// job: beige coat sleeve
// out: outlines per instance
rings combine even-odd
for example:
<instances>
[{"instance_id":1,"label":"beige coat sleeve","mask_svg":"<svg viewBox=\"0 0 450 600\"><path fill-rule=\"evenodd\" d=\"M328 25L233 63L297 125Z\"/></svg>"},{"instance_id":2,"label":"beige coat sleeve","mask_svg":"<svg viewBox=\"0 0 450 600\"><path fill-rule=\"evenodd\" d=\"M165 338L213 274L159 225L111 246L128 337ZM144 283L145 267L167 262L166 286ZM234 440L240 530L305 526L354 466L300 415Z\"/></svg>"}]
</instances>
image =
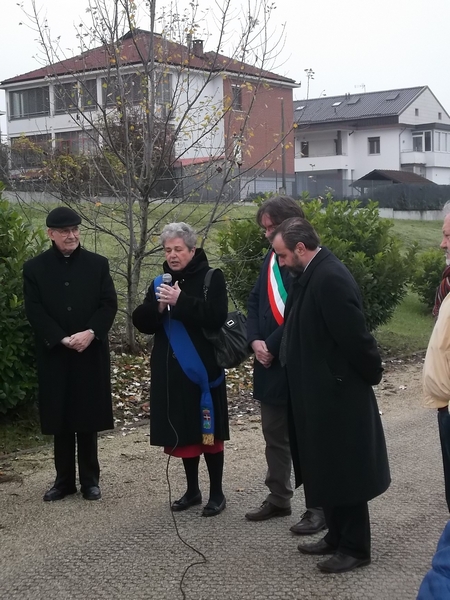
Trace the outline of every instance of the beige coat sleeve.
<instances>
[{"instance_id":1,"label":"beige coat sleeve","mask_svg":"<svg viewBox=\"0 0 450 600\"><path fill-rule=\"evenodd\" d=\"M424 364L423 376L424 405L430 408L439 408L448 405L450 400L450 293L444 300L441 305L438 318L435 325L429 342Z\"/></svg>"}]
</instances>

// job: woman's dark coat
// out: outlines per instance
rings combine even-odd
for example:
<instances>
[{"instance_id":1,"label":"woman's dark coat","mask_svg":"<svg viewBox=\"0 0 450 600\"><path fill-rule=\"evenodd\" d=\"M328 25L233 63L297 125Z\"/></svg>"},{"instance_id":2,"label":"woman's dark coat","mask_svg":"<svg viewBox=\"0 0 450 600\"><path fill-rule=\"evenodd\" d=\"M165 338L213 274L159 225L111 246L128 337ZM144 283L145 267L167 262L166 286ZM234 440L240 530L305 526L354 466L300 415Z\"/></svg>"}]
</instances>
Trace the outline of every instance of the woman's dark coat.
<instances>
[{"instance_id":1,"label":"woman's dark coat","mask_svg":"<svg viewBox=\"0 0 450 600\"><path fill-rule=\"evenodd\" d=\"M284 326L278 324L273 315L270 305L268 293L268 268L272 252L272 248L267 254L257 280L249 296L248 303L247 330L247 340L250 346L254 340L264 340L270 353L274 356L271 366L267 368L255 359L253 375L253 394L255 399L264 403L281 406L287 404L288 394L288 387L285 369L281 366L278 357ZM292 278L286 267L280 267L280 272L286 291L288 291Z\"/></svg>"},{"instance_id":2,"label":"woman's dark coat","mask_svg":"<svg viewBox=\"0 0 450 600\"><path fill-rule=\"evenodd\" d=\"M150 412L150 444L158 446L180 447L202 442L200 403L200 388L184 374L169 344L163 325L163 318L168 312L160 313L152 281L142 305L136 308L133 314L133 322L139 331L155 335L151 359ZM220 376L221 370L215 362L213 346L203 335L202 328L219 330L226 320L228 305L225 281L221 270L216 270L212 277L206 301L203 290L204 279L209 267L206 255L202 249L197 249L193 258L182 271L172 271L165 262L163 266L164 272L172 274L172 284L178 281L181 291L175 306L171 307L170 318L177 319L183 323L208 373L209 381L213 381ZM211 390L215 415L215 438L219 440L229 440L226 388L225 379L220 386Z\"/></svg>"},{"instance_id":3,"label":"woman's dark coat","mask_svg":"<svg viewBox=\"0 0 450 600\"><path fill-rule=\"evenodd\" d=\"M382 375L381 360L374 337L367 331L358 287L348 270L328 249L322 248L303 273L292 284L286 308L286 357L292 415L290 437L297 486L304 483L306 506L330 506L349 505L370 500L384 492L391 483L384 434L375 396L371 386L380 383Z\"/></svg>"},{"instance_id":4,"label":"woman's dark coat","mask_svg":"<svg viewBox=\"0 0 450 600\"><path fill-rule=\"evenodd\" d=\"M36 342L39 391L39 405L42 433L47 434L59 434L69 432L94 432L113 428L110 377L110 357L107 337L117 310L117 298L106 258L79 247L67 258L54 245L51 249L26 262L23 267L25 308L28 319L35 334ZM80 353L61 344L62 338L92 328L96 337L86 349Z\"/></svg>"}]
</instances>

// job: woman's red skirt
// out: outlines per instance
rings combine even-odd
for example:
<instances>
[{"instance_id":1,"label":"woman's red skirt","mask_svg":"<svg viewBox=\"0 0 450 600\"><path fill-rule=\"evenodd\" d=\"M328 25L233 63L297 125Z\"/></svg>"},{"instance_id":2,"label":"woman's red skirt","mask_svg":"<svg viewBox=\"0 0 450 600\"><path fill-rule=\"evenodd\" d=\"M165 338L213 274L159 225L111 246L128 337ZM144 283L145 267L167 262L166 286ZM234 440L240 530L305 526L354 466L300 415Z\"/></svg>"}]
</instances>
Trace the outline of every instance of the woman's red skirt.
<instances>
[{"instance_id":1,"label":"woman's red skirt","mask_svg":"<svg viewBox=\"0 0 450 600\"><path fill-rule=\"evenodd\" d=\"M175 448L169 447L164 447L164 452L172 456L180 458L191 458L199 456L204 453L209 453L211 454L218 453L224 450L224 443L222 440L218 440L212 445L198 444L194 444Z\"/></svg>"}]
</instances>

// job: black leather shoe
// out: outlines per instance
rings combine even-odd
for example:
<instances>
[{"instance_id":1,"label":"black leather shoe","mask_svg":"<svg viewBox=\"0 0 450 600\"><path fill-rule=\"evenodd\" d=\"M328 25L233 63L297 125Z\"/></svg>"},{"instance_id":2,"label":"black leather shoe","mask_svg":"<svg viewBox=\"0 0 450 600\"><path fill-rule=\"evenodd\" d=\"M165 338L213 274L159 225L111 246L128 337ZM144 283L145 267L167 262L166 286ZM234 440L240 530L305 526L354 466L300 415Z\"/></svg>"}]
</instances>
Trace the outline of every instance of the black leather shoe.
<instances>
[{"instance_id":1,"label":"black leather shoe","mask_svg":"<svg viewBox=\"0 0 450 600\"><path fill-rule=\"evenodd\" d=\"M202 496L200 492L197 495L190 499L187 498L186 494L178 500L177 500L172 503L171 510L175 512L183 511L193 506L201 504L202 500Z\"/></svg>"},{"instance_id":2,"label":"black leather shoe","mask_svg":"<svg viewBox=\"0 0 450 600\"><path fill-rule=\"evenodd\" d=\"M347 572L359 567L365 566L370 564L371 560L370 558L364 559L358 559L340 552L336 552L333 557L318 563L317 565L320 570L325 573L340 573Z\"/></svg>"},{"instance_id":3,"label":"black leather shoe","mask_svg":"<svg viewBox=\"0 0 450 600\"><path fill-rule=\"evenodd\" d=\"M61 500L68 495L76 494L77 488L69 489L65 489L54 487L52 487L44 494L43 499L44 501L49 502Z\"/></svg>"},{"instance_id":4,"label":"black leather shoe","mask_svg":"<svg viewBox=\"0 0 450 600\"><path fill-rule=\"evenodd\" d=\"M307 544L298 546L299 551L304 554L314 555L318 555L335 554L335 548L334 548L326 542L324 538L316 543Z\"/></svg>"},{"instance_id":5,"label":"black leather shoe","mask_svg":"<svg viewBox=\"0 0 450 600\"><path fill-rule=\"evenodd\" d=\"M211 500L207 503L202 512L202 517L210 517L218 515L226 508L226 499L224 496L222 502L219 504Z\"/></svg>"},{"instance_id":6,"label":"black leather shoe","mask_svg":"<svg viewBox=\"0 0 450 600\"><path fill-rule=\"evenodd\" d=\"M279 507L266 500L263 503L260 508L245 514L245 518L250 521L262 521L270 519L276 517L282 517L291 515L291 507L283 508Z\"/></svg>"},{"instance_id":7,"label":"black leather shoe","mask_svg":"<svg viewBox=\"0 0 450 600\"><path fill-rule=\"evenodd\" d=\"M324 516L322 512L318 514L309 510L307 510L302 516L301 520L296 524L290 527L290 531L297 535L311 535L316 533L326 528L326 524Z\"/></svg>"},{"instance_id":8,"label":"black leather shoe","mask_svg":"<svg viewBox=\"0 0 450 600\"><path fill-rule=\"evenodd\" d=\"M82 491L83 498L87 500L99 500L101 497L101 492L99 487L97 486L92 486L90 487L84 488L80 491Z\"/></svg>"}]
</instances>

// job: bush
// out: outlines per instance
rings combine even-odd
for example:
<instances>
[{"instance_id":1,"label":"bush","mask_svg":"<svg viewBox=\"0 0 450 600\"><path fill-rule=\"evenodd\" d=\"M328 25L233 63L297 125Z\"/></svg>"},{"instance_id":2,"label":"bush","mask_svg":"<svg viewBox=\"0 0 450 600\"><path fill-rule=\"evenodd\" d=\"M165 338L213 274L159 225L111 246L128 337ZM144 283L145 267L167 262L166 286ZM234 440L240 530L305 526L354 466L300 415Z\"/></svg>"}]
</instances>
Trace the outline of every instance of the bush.
<instances>
[{"instance_id":1,"label":"bush","mask_svg":"<svg viewBox=\"0 0 450 600\"><path fill-rule=\"evenodd\" d=\"M224 274L231 294L241 308L245 310L249 295L255 283L262 265L263 258L268 248L268 243L262 231L253 218L248 220L232 221L227 228L219 232L219 246Z\"/></svg>"},{"instance_id":2,"label":"bush","mask_svg":"<svg viewBox=\"0 0 450 600\"><path fill-rule=\"evenodd\" d=\"M35 368L34 343L32 332L25 315L22 288L22 263L42 249L44 238L41 232L33 232L20 216L0 195L0 414L5 412L21 403L34 398L37 386L37 380ZM2 189L0 183L0 194Z\"/></svg>"},{"instance_id":3,"label":"bush","mask_svg":"<svg viewBox=\"0 0 450 600\"><path fill-rule=\"evenodd\" d=\"M321 238L321 243L329 248L351 271L361 290L368 327L372 330L389 320L397 306L404 297L411 267L401 254L401 242L391 234L392 222L379 217L377 205L372 202L362 209L357 201L328 202L325 209L319 199L301 204L307 217L317 230ZM256 280L267 245L262 232L254 221L231 222L228 229L222 233L220 244L224 271L233 294L237 296L244 307L250 291ZM409 262L413 257L415 252L410 252Z\"/></svg>"},{"instance_id":4,"label":"bush","mask_svg":"<svg viewBox=\"0 0 450 600\"><path fill-rule=\"evenodd\" d=\"M442 250L434 249L428 249L416 258L416 264L411 277L411 287L418 295L421 301L427 308L431 309L434 307L436 290L441 281L443 271L445 268L445 257Z\"/></svg>"}]
</instances>

